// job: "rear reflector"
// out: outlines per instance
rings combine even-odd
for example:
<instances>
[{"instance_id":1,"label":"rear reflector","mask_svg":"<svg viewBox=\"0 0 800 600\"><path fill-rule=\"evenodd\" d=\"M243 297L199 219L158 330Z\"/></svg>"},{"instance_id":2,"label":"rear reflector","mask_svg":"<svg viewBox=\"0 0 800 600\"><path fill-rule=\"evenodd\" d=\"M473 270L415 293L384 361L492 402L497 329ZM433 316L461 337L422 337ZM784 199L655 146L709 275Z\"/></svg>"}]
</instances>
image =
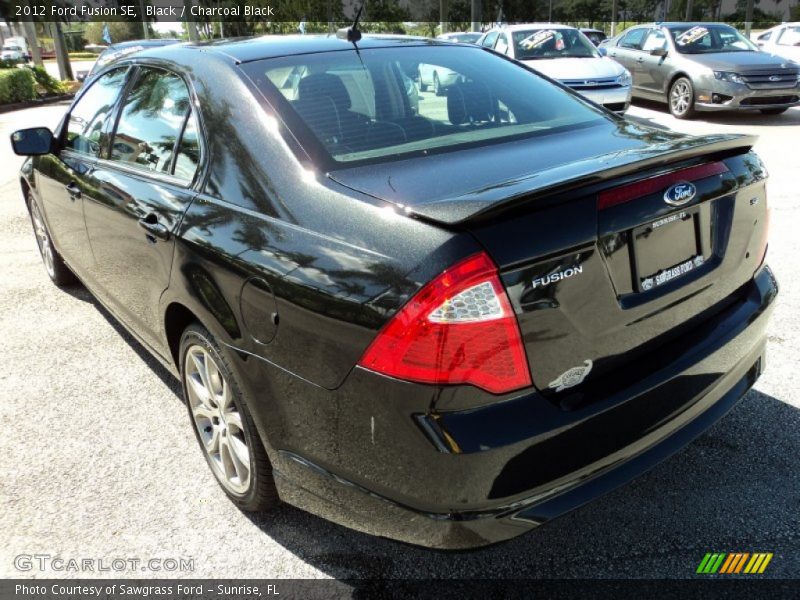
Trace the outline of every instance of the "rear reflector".
<instances>
[{"instance_id":1,"label":"rear reflector","mask_svg":"<svg viewBox=\"0 0 800 600\"><path fill-rule=\"evenodd\" d=\"M598 208L602 210L617 205L663 190L673 184L682 181L694 181L727 172L728 168L721 162L715 162L682 169L646 179L601 192L598 197Z\"/></svg>"},{"instance_id":2,"label":"rear reflector","mask_svg":"<svg viewBox=\"0 0 800 600\"><path fill-rule=\"evenodd\" d=\"M533 385L516 317L501 283L495 265L485 253L478 253L456 264L426 285L385 325L359 362L362 367L403 380L434 384L470 384L493 393L504 393Z\"/></svg>"}]
</instances>

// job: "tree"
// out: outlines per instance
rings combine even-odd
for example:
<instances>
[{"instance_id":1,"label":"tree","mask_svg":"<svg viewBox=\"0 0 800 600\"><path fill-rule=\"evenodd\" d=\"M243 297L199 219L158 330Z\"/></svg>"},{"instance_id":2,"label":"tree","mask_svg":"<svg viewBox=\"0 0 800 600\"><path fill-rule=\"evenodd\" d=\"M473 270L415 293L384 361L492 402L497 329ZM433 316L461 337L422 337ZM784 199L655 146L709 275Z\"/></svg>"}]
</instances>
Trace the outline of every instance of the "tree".
<instances>
[{"instance_id":1,"label":"tree","mask_svg":"<svg viewBox=\"0 0 800 600\"><path fill-rule=\"evenodd\" d=\"M94 44L108 44L103 38L103 31L105 26L107 26L113 43L143 38L143 24L140 22L114 22L92 21L87 26L84 35L88 42Z\"/></svg>"}]
</instances>

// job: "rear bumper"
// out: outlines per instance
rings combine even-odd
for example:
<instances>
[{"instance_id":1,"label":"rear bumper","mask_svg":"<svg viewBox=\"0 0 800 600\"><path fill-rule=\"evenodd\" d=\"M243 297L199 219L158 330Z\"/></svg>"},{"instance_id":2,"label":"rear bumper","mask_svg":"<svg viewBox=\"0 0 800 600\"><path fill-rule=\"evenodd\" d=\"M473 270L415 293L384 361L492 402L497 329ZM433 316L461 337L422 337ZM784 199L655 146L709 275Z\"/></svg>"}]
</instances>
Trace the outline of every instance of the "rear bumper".
<instances>
[{"instance_id":1,"label":"rear bumper","mask_svg":"<svg viewBox=\"0 0 800 600\"><path fill-rule=\"evenodd\" d=\"M349 463L329 464L290 450L275 451L274 462L280 495L290 503L355 529L429 547L453 549L478 547L512 538L621 486L679 450L724 415L751 387L763 370L767 322L778 287L769 269L764 266L728 307L703 327L703 340L693 343L679 359L657 371L645 375L634 385L577 410L564 410L535 393L467 410L410 415L418 427L398 422L383 444L376 445L374 416L372 444L366 443L362 454L344 451L349 441L342 439L337 454L350 453ZM350 378L371 378L374 393L375 374L355 372ZM354 420L369 421L369 406L366 414L351 415ZM378 402L392 403L391 391Z\"/></svg>"}]
</instances>

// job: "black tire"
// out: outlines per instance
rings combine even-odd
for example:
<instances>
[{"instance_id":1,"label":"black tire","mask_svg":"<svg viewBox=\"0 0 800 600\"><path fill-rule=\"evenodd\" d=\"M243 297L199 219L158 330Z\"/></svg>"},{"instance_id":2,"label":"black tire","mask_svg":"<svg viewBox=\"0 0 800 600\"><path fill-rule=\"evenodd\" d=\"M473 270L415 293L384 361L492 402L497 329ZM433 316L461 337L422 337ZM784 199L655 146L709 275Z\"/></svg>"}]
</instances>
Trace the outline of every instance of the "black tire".
<instances>
[{"instance_id":1,"label":"black tire","mask_svg":"<svg viewBox=\"0 0 800 600\"><path fill-rule=\"evenodd\" d=\"M76 278L54 246L39 203L31 191L28 191L27 196L28 209L37 244L43 264L48 275L54 284L59 287L64 287L77 283Z\"/></svg>"},{"instance_id":2,"label":"black tire","mask_svg":"<svg viewBox=\"0 0 800 600\"><path fill-rule=\"evenodd\" d=\"M784 108L763 109L762 108L760 112L765 115L778 115L782 114L788 110L788 106Z\"/></svg>"},{"instance_id":3,"label":"black tire","mask_svg":"<svg viewBox=\"0 0 800 600\"><path fill-rule=\"evenodd\" d=\"M435 71L434 73L433 78L433 91L436 96L440 96L444 95L444 90L441 85L438 75Z\"/></svg>"},{"instance_id":4,"label":"black tire","mask_svg":"<svg viewBox=\"0 0 800 600\"><path fill-rule=\"evenodd\" d=\"M694 89L691 80L686 77L679 77L671 84L668 94L667 100L670 112L675 118L682 119L689 119L695 116L694 102L695 98Z\"/></svg>"},{"instance_id":5,"label":"black tire","mask_svg":"<svg viewBox=\"0 0 800 600\"><path fill-rule=\"evenodd\" d=\"M253 421L249 408L225 356L215 339L204 327L195 323L186 328L180 340L180 370L182 387L192 429L209 466L217 482L226 494L236 506L245 511L263 511L277 506L280 502L273 475L272 467ZM195 353L203 349L210 358L229 389L228 407L232 405L240 418L241 429L231 420L223 423L217 428L222 431L216 435L245 442L249 460L249 480L245 488L240 491L232 490L230 481L223 481L222 464L223 451L220 444L219 461L215 460L207 448L206 442L201 436L201 421L197 420L192 406L197 407L197 394L193 391L190 396L187 378L187 359L193 361L188 355L190 351ZM233 453L229 444L228 457L233 461ZM205 428L202 435L213 435Z\"/></svg>"},{"instance_id":6,"label":"black tire","mask_svg":"<svg viewBox=\"0 0 800 600\"><path fill-rule=\"evenodd\" d=\"M423 92L427 91L428 87L428 85L424 83L422 77L421 73L418 73L419 89Z\"/></svg>"}]
</instances>

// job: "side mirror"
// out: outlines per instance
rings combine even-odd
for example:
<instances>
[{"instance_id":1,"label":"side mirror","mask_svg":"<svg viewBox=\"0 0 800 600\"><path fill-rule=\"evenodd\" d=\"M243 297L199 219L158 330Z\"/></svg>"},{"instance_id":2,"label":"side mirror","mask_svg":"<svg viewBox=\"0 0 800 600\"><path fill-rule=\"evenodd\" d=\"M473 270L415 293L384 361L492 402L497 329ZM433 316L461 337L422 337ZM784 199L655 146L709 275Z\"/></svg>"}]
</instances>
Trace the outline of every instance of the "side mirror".
<instances>
[{"instance_id":1,"label":"side mirror","mask_svg":"<svg viewBox=\"0 0 800 600\"><path fill-rule=\"evenodd\" d=\"M653 56L663 57L666 56L668 52L666 48L662 47L658 48L655 48L650 51L650 54Z\"/></svg>"},{"instance_id":2,"label":"side mirror","mask_svg":"<svg viewBox=\"0 0 800 600\"><path fill-rule=\"evenodd\" d=\"M607 56L607 48L605 47L599 47L598 50L601 56Z\"/></svg>"},{"instance_id":3,"label":"side mirror","mask_svg":"<svg viewBox=\"0 0 800 600\"><path fill-rule=\"evenodd\" d=\"M16 155L26 156L43 155L51 153L54 143L54 138L52 133L47 127L37 127L15 131L11 136L12 147Z\"/></svg>"}]
</instances>

